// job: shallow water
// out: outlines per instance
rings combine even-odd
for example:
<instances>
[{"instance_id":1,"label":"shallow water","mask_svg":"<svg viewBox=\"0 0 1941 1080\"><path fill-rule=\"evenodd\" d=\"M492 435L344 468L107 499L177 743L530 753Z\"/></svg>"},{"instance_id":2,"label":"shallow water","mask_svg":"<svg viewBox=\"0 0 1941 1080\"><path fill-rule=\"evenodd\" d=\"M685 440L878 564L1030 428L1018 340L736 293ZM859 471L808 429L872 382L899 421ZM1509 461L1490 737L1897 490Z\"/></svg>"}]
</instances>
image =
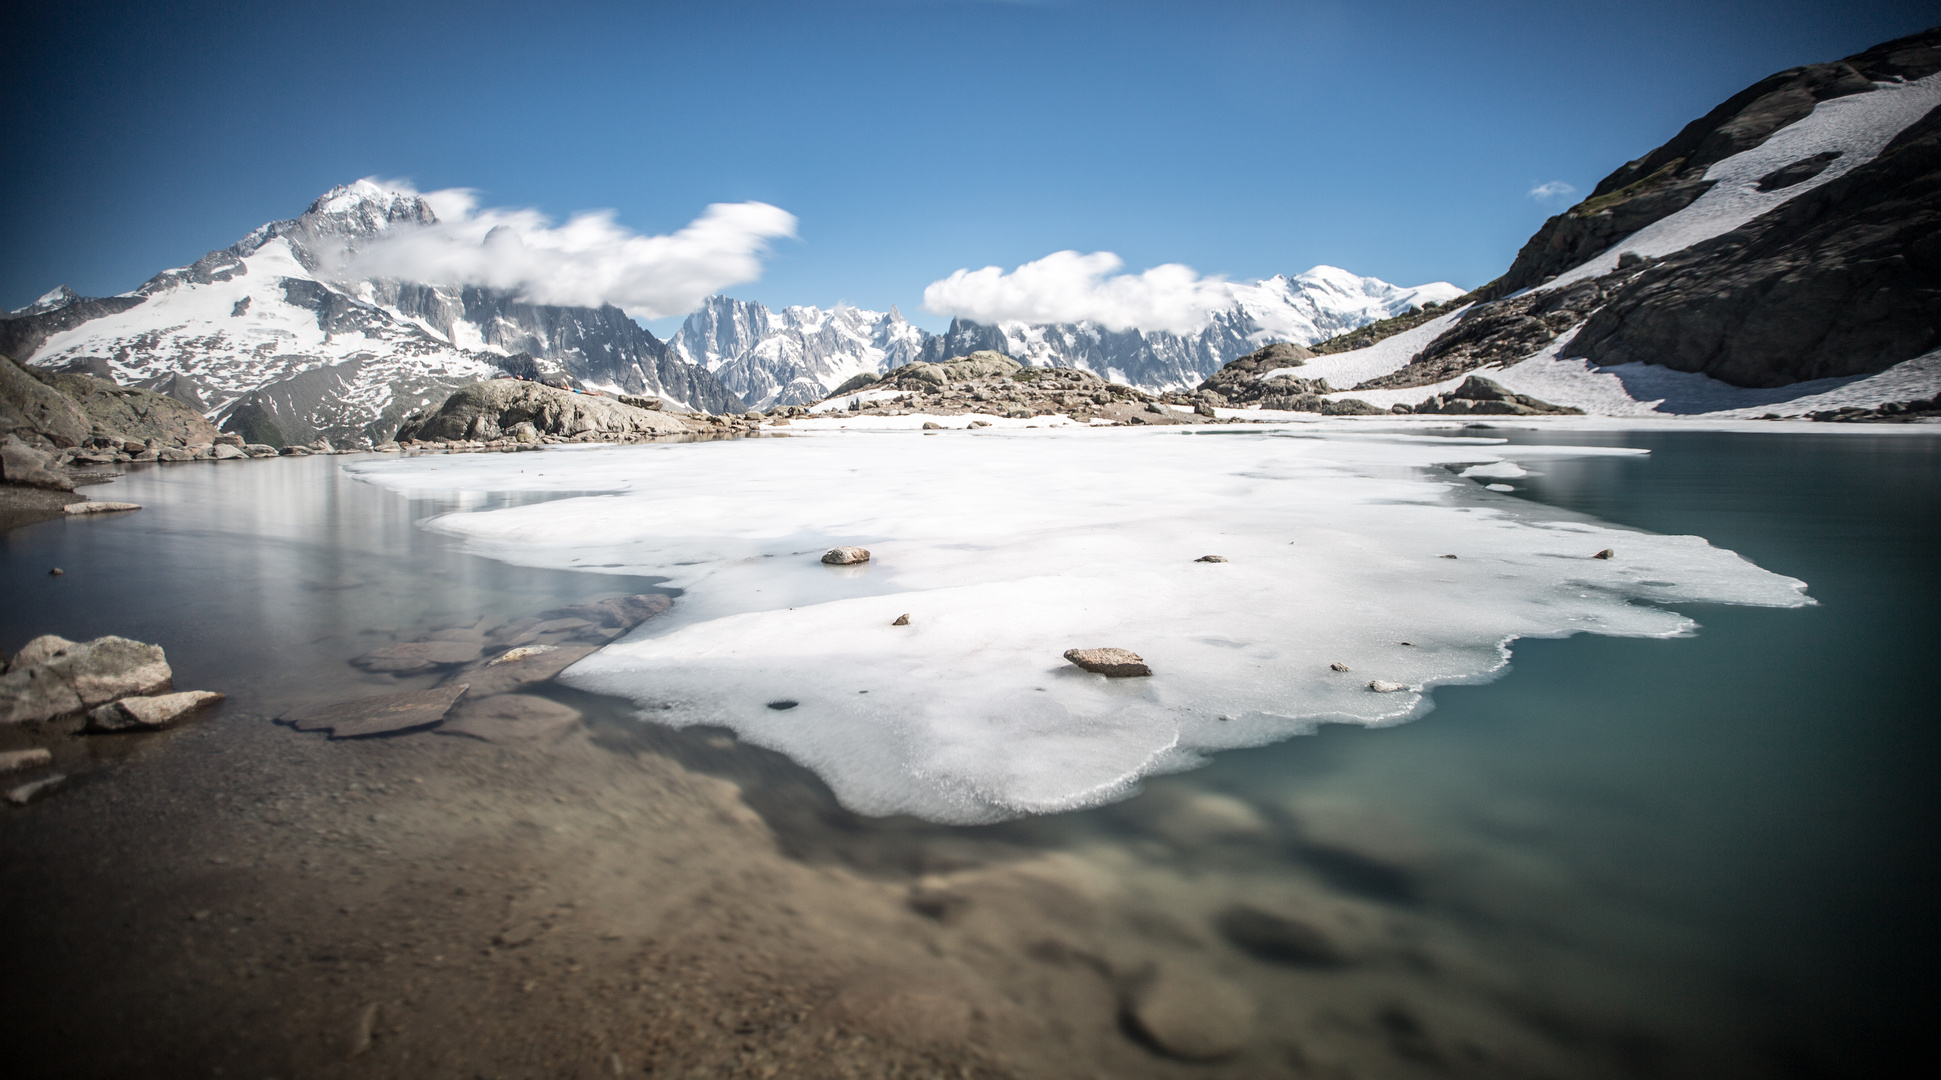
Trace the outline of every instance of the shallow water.
<instances>
[{"instance_id":1,"label":"shallow water","mask_svg":"<svg viewBox=\"0 0 1941 1080\"><path fill-rule=\"evenodd\" d=\"M642 726L620 705L568 692L610 749L651 749L736 782L789 857L887 879L977 872L1055 853L1085 865L1115 899L1113 926L1169 926L1142 946L1163 965L1208 953L1207 917L1238 901L1304 913L1357 957L1353 975L1318 974L1223 951L1213 962L1265 1010L1367 1008L1396 1069L1527 1076L1502 1062L1542 1061L1551 1075L1880 1076L1924 1055L1910 1039L1933 1009L1934 773L1941 751L1924 677L1939 636L1934 538L1941 523L1941 440L1928 437L1464 431L1526 441L1648 447L1652 455L1551 462L1507 481L1517 496L1652 532L1699 535L1810 585L1817 607L1785 610L1678 605L1702 625L1695 638L1522 640L1507 675L1489 685L1440 687L1427 718L1382 730L1336 725L1268 747L1220 754L1207 768L1150 782L1144 795L1098 810L968 829L846 814L813 777L780 757L710 733ZM165 644L180 686L227 689L234 716L418 684L352 669L348 657L427 630L651 587L647 579L517 567L465 554L417 525L455 503L400 497L343 476L333 458L137 470L95 495L144 503L138 515L40 524L0 536L0 644L12 649L38 631L80 638L111 632ZM1306 1066L1326 1072L1326 1025L1303 1014ZM1385 1073L1343 1051L1340 1068Z\"/></svg>"}]
</instances>

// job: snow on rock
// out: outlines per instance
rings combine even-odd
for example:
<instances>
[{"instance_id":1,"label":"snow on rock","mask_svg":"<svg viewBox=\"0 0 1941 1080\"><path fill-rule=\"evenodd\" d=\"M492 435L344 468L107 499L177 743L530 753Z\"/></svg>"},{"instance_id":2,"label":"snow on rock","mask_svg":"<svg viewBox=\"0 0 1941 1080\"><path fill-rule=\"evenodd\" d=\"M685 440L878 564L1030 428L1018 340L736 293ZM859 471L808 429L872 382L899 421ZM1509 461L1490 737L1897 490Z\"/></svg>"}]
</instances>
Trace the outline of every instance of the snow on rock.
<instances>
[{"instance_id":1,"label":"snow on rock","mask_svg":"<svg viewBox=\"0 0 1941 1080\"><path fill-rule=\"evenodd\" d=\"M676 726L722 724L815 770L852 810L966 823L1094 805L1128 795L1141 777L1191 766L1211 751L1278 741L1328 721L1395 724L1427 708L1421 689L1373 694L1370 678L1416 688L1480 680L1501 669L1514 638L1592 633L1671 637L1694 632L1672 603L1807 604L1803 585L1693 537L1633 532L1491 493L1453 469L1641 452L1620 447L1534 446L1308 426L1295 433L1256 429L1046 429L933 434L808 430L790 439L574 450L568 467L524 471L500 456L375 461L350 467L363 479L401 491L536 492L562 496L541 504L449 514L428 524L481 555L523 565L665 576L685 593L669 615L567 670L569 684L638 701L643 719ZM1065 650L1105 645L1133 650L1150 662L1151 678L1112 681L1064 663ZM822 552L853 543L873 552L866 566L825 567ZM1192 561L1210 549L1231 559L1220 566ZM1623 550L1621 560L1592 559L1604 547ZM784 713L765 705L781 698L800 703Z\"/></svg>"}]
</instances>

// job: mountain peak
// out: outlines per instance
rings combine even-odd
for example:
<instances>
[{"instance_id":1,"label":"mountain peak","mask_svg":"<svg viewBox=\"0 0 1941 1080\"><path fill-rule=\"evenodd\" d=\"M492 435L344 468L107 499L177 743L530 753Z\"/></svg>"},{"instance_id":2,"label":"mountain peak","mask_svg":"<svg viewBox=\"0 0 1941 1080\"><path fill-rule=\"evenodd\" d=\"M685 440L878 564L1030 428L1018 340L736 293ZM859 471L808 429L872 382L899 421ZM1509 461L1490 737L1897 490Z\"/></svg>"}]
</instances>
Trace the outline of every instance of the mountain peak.
<instances>
[{"instance_id":1,"label":"mountain peak","mask_svg":"<svg viewBox=\"0 0 1941 1080\"><path fill-rule=\"evenodd\" d=\"M11 317L21 317L45 313L61 309L83 298L69 287L64 284L41 296L33 304L7 313Z\"/></svg>"},{"instance_id":2,"label":"mountain peak","mask_svg":"<svg viewBox=\"0 0 1941 1080\"><path fill-rule=\"evenodd\" d=\"M430 205L413 189L388 187L367 178L334 187L314 201L299 220L308 225L311 232L321 235L370 236L389 231L395 224L430 225L438 220Z\"/></svg>"}]
</instances>

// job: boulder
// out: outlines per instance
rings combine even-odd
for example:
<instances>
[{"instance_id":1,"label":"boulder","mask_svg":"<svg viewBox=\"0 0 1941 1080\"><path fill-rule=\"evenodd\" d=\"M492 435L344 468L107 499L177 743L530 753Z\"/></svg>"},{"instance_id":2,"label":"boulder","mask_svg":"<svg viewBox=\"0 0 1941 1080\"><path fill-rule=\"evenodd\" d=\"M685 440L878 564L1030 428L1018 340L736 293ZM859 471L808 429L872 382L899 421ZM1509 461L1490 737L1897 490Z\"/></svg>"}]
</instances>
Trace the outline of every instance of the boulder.
<instances>
[{"instance_id":1,"label":"boulder","mask_svg":"<svg viewBox=\"0 0 1941 1080\"><path fill-rule=\"evenodd\" d=\"M59 468L54 456L23 442L10 433L0 438L0 479L8 483L70 492L76 485Z\"/></svg>"},{"instance_id":2,"label":"boulder","mask_svg":"<svg viewBox=\"0 0 1941 1080\"><path fill-rule=\"evenodd\" d=\"M124 697L155 694L170 689L172 673L161 647L116 636L107 636L78 644L48 634L27 644L8 667L10 675L23 666L23 659L57 676L71 688L83 707L91 707Z\"/></svg>"},{"instance_id":3,"label":"boulder","mask_svg":"<svg viewBox=\"0 0 1941 1080\"><path fill-rule=\"evenodd\" d=\"M1516 393L1487 378L1471 375L1455 391L1435 396L1413 407L1413 412L1417 414L1466 415L1581 415L1582 410L1573 407L1559 406L1525 395Z\"/></svg>"},{"instance_id":4,"label":"boulder","mask_svg":"<svg viewBox=\"0 0 1941 1080\"><path fill-rule=\"evenodd\" d=\"M0 677L0 725L41 722L80 711L83 707L82 701L67 682L43 666L15 667Z\"/></svg>"},{"instance_id":5,"label":"boulder","mask_svg":"<svg viewBox=\"0 0 1941 1080\"><path fill-rule=\"evenodd\" d=\"M442 720L452 706L468 689L466 684L377 696L337 703L284 718L284 722L301 731L329 730L333 738L359 737L391 733L430 726Z\"/></svg>"},{"instance_id":6,"label":"boulder","mask_svg":"<svg viewBox=\"0 0 1941 1080\"><path fill-rule=\"evenodd\" d=\"M224 694L205 691L189 691L146 697L130 697L96 707L89 714L88 731L107 732L160 728L224 699Z\"/></svg>"},{"instance_id":7,"label":"boulder","mask_svg":"<svg viewBox=\"0 0 1941 1080\"><path fill-rule=\"evenodd\" d=\"M1063 655L1066 660L1085 670L1114 678L1148 676L1153 673L1140 656L1124 649L1105 648L1079 649L1075 648L1066 651Z\"/></svg>"},{"instance_id":8,"label":"boulder","mask_svg":"<svg viewBox=\"0 0 1941 1080\"><path fill-rule=\"evenodd\" d=\"M225 443L217 443L210 446L207 456L215 460L223 460L242 459L249 456L242 447Z\"/></svg>"},{"instance_id":9,"label":"boulder","mask_svg":"<svg viewBox=\"0 0 1941 1080\"><path fill-rule=\"evenodd\" d=\"M1246 1048L1253 1036L1254 1006L1249 996L1230 983L1206 974L1162 968L1151 974L1125 1004L1125 1019L1155 1049L1166 1055L1190 1061L1210 1061L1233 1056Z\"/></svg>"},{"instance_id":10,"label":"boulder","mask_svg":"<svg viewBox=\"0 0 1941 1080\"><path fill-rule=\"evenodd\" d=\"M532 437L589 435L594 436L680 434L697 429L675 414L635 407L608 397L584 394L528 381L497 379L460 388L428 416L407 422L398 432L398 441L491 440L513 436L521 424L531 425Z\"/></svg>"}]
</instances>

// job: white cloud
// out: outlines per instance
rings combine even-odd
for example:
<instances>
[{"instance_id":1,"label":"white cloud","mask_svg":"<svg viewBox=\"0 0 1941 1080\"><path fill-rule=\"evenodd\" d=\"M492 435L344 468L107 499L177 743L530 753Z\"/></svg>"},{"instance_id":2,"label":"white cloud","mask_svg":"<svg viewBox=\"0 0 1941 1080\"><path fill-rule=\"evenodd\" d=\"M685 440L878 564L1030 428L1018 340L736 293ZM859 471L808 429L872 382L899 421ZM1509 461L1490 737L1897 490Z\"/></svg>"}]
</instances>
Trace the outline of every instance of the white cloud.
<instances>
[{"instance_id":1,"label":"white cloud","mask_svg":"<svg viewBox=\"0 0 1941 1080\"><path fill-rule=\"evenodd\" d=\"M1183 264L1164 264L1137 274L1113 274L1125 264L1112 252L1081 253L1067 249L1024 264L1008 273L993 265L974 271L963 268L925 288L923 305L932 312L987 323L1010 321L1041 323L1092 321L1113 330L1164 330L1188 334L1204 326L1212 313L1231 304L1230 284L1218 277L1202 277Z\"/></svg>"},{"instance_id":2,"label":"white cloud","mask_svg":"<svg viewBox=\"0 0 1941 1080\"><path fill-rule=\"evenodd\" d=\"M579 306L614 304L636 318L652 319L692 312L709 294L759 278L771 239L796 236L797 218L780 208L759 202L708 205L699 217L671 235L643 236L616 224L612 210L584 212L559 225L533 209L480 208L474 191L447 189L422 194L440 220L432 226L401 228L361 246L345 261L342 272L349 278L386 277L440 284L483 286L511 291L534 303ZM403 185L388 182L390 190L406 190Z\"/></svg>"},{"instance_id":3,"label":"white cloud","mask_svg":"<svg viewBox=\"0 0 1941 1080\"><path fill-rule=\"evenodd\" d=\"M1567 198L1576 194L1577 190L1572 184L1559 180L1542 183L1533 188L1527 193L1527 197L1541 201L1546 201Z\"/></svg>"}]
</instances>

